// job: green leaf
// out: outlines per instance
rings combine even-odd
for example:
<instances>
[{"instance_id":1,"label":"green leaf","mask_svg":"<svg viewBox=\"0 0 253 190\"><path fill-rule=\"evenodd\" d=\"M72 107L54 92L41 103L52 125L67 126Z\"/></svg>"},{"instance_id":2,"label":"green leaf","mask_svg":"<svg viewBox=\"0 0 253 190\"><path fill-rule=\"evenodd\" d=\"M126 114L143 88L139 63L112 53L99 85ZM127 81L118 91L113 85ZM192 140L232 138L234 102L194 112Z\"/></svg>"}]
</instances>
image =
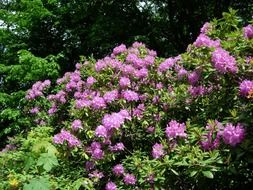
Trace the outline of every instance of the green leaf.
<instances>
[{"instance_id":1,"label":"green leaf","mask_svg":"<svg viewBox=\"0 0 253 190\"><path fill-rule=\"evenodd\" d=\"M25 158L24 162L25 160L24 165L25 163L24 168L26 170L30 169L35 163L36 163L34 159L30 154L29 156L25 157Z\"/></svg>"},{"instance_id":2,"label":"green leaf","mask_svg":"<svg viewBox=\"0 0 253 190\"><path fill-rule=\"evenodd\" d=\"M203 175L208 178L213 179L213 177L214 177L212 172L210 171L202 171Z\"/></svg>"},{"instance_id":3,"label":"green leaf","mask_svg":"<svg viewBox=\"0 0 253 190\"><path fill-rule=\"evenodd\" d=\"M190 177L192 177L196 175L197 173L197 171L193 171L190 173Z\"/></svg>"},{"instance_id":4,"label":"green leaf","mask_svg":"<svg viewBox=\"0 0 253 190\"><path fill-rule=\"evenodd\" d=\"M176 175L179 176L179 173L173 169L169 169Z\"/></svg>"},{"instance_id":5,"label":"green leaf","mask_svg":"<svg viewBox=\"0 0 253 190\"><path fill-rule=\"evenodd\" d=\"M31 179L29 183L30 184L25 184L23 190L50 190L50 184L48 180L49 179L43 178L34 178L36 179Z\"/></svg>"},{"instance_id":6,"label":"green leaf","mask_svg":"<svg viewBox=\"0 0 253 190\"><path fill-rule=\"evenodd\" d=\"M43 169L47 171L47 172L51 171L51 169L55 166L59 165L57 158L54 154L47 152L49 153L44 153L40 154L40 156L37 163L38 166L43 166Z\"/></svg>"}]
</instances>

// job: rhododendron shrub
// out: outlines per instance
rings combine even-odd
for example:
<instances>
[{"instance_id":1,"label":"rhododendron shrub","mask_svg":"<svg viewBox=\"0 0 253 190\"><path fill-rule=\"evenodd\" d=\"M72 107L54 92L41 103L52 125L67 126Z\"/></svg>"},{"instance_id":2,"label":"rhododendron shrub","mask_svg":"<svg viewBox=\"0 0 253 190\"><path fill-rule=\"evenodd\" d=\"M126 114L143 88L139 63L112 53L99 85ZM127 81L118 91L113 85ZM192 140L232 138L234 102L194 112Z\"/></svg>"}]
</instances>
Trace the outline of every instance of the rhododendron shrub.
<instances>
[{"instance_id":1,"label":"rhododendron shrub","mask_svg":"<svg viewBox=\"0 0 253 190\"><path fill-rule=\"evenodd\" d=\"M221 20L204 24L196 41L187 48L187 52L177 56L165 59L158 57L155 51L147 48L143 43L134 42L130 48L122 44L114 48L111 54L100 60L88 59L83 63L77 63L75 71L66 73L54 83L46 80L37 82L27 93L27 107L24 111L29 114L34 123L35 128L50 128L47 141L58 152L54 154L56 161L48 171L46 167L38 169L48 172L48 180L52 186L60 184L57 172L63 173L60 179L68 181L68 185L62 185L59 189L70 187L113 190L118 189L193 189L211 188L220 189L238 188L242 185L247 185L251 182L253 175L250 169L252 161L253 142L252 135L252 110L253 80L251 58L253 50L252 25L248 25L244 28L235 27L233 22L225 22ZM224 25L230 29L223 31ZM67 171L76 171L76 175Z\"/></svg>"}]
</instances>

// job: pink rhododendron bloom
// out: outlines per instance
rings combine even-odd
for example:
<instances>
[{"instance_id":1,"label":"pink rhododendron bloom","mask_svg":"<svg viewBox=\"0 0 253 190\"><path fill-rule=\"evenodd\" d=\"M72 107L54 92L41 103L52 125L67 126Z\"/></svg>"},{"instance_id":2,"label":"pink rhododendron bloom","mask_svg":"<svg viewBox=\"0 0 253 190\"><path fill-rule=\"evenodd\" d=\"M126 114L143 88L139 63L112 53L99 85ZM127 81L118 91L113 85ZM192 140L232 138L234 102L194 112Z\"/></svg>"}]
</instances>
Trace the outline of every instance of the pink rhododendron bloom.
<instances>
[{"instance_id":1,"label":"pink rhododendron bloom","mask_svg":"<svg viewBox=\"0 0 253 190\"><path fill-rule=\"evenodd\" d=\"M80 70L80 69L82 65L79 63L78 62L75 66L76 69L79 70Z\"/></svg>"},{"instance_id":2,"label":"pink rhododendron bloom","mask_svg":"<svg viewBox=\"0 0 253 190\"><path fill-rule=\"evenodd\" d=\"M133 75L134 72L135 74L135 68L131 65L124 65L123 67L122 65L121 71L123 74L124 75L129 75L129 76Z\"/></svg>"},{"instance_id":3,"label":"pink rhododendron bloom","mask_svg":"<svg viewBox=\"0 0 253 190\"><path fill-rule=\"evenodd\" d=\"M144 59L145 64L146 66L151 65L153 65L155 60L155 57L150 55L147 55Z\"/></svg>"},{"instance_id":4,"label":"pink rhododendron bloom","mask_svg":"<svg viewBox=\"0 0 253 190\"><path fill-rule=\"evenodd\" d=\"M62 144L66 141L69 147L71 147L80 146L81 144L81 142L73 135L68 131L67 131L64 129L62 129L60 133L56 134L53 138L53 142L56 144Z\"/></svg>"},{"instance_id":5,"label":"pink rhododendron bloom","mask_svg":"<svg viewBox=\"0 0 253 190\"><path fill-rule=\"evenodd\" d=\"M43 96L43 90L44 90L49 87L50 87L51 83L51 82L52 81L48 80L43 81L45 82L39 81L33 84L32 88L27 91L27 93L25 97L26 99L31 100L35 99L37 97Z\"/></svg>"},{"instance_id":6,"label":"pink rhododendron bloom","mask_svg":"<svg viewBox=\"0 0 253 190\"><path fill-rule=\"evenodd\" d=\"M37 114L39 112L39 108L37 107L35 107L31 109L30 112L32 114Z\"/></svg>"},{"instance_id":7,"label":"pink rhododendron bloom","mask_svg":"<svg viewBox=\"0 0 253 190\"><path fill-rule=\"evenodd\" d=\"M200 30L201 33L206 34L211 28L211 24L207 22L202 26L202 28Z\"/></svg>"},{"instance_id":8,"label":"pink rhododendron bloom","mask_svg":"<svg viewBox=\"0 0 253 190\"><path fill-rule=\"evenodd\" d=\"M51 108L48 110L48 114L50 115L54 114L57 110L57 108L56 104L53 104Z\"/></svg>"},{"instance_id":9,"label":"pink rhododendron bloom","mask_svg":"<svg viewBox=\"0 0 253 190\"><path fill-rule=\"evenodd\" d=\"M148 54L151 56L156 57L157 56L157 52L153 50L148 50Z\"/></svg>"},{"instance_id":10,"label":"pink rhododendron bloom","mask_svg":"<svg viewBox=\"0 0 253 190\"><path fill-rule=\"evenodd\" d=\"M102 109L106 108L106 104L104 99L101 97L97 96L93 98L92 103L92 107L95 109L99 109L97 110Z\"/></svg>"},{"instance_id":11,"label":"pink rhododendron bloom","mask_svg":"<svg viewBox=\"0 0 253 190\"><path fill-rule=\"evenodd\" d=\"M134 42L132 45L132 47L137 48L142 47L146 47L144 46L146 45L141 42Z\"/></svg>"},{"instance_id":12,"label":"pink rhododendron bloom","mask_svg":"<svg viewBox=\"0 0 253 190\"><path fill-rule=\"evenodd\" d=\"M92 86L96 81L96 79L94 77L90 76L89 78L88 76L86 83L88 87Z\"/></svg>"},{"instance_id":13,"label":"pink rhododendron bloom","mask_svg":"<svg viewBox=\"0 0 253 190\"><path fill-rule=\"evenodd\" d=\"M243 34L245 38L249 39L253 38L253 26L249 24L249 25L243 28Z\"/></svg>"},{"instance_id":14,"label":"pink rhododendron bloom","mask_svg":"<svg viewBox=\"0 0 253 190\"><path fill-rule=\"evenodd\" d=\"M103 125L99 125L96 129L95 131L95 135L98 137L105 137L103 138L107 137L108 133L107 134L107 130Z\"/></svg>"},{"instance_id":15,"label":"pink rhododendron bloom","mask_svg":"<svg viewBox=\"0 0 253 190\"><path fill-rule=\"evenodd\" d=\"M143 69L137 70L135 72L135 76L140 79L145 78L149 77L148 76L148 70L145 68L141 68Z\"/></svg>"},{"instance_id":16,"label":"pink rhododendron bloom","mask_svg":"<svg viewBox=\"0 0 253 190\"><path fill-rule=\"evenodd\" d=\"M183 68L179 69L179 70L177 75L179 80L180 80L184 77L187 76L188 73L187 70L186 70Z\"/></svg>"},{"instance_id":17,"label":"pink rhododendron bloom","mask_svg":"<svg viewBox=\"0 0 253 190\"><path fill-rule=\"evenodd\" d=\"M194 46L199 47L207 47L212 48L210 47L216 48L220 47L220 40L214 40L210 39L207 35L203 34L200 34L197 38L195 42L193 44Z\"/></svg>"},{"instance_id":18,"label":"pink rhododendron bloom","mask_svg":"<svg viewBox=\"0 0 253 190\"><path fill-rule=\"evenodd\" d=\"M240 88L240 93L241 95L247 97L251 91L252 93L253 91L253 81L247 80L245 80L241 82L240 85L239 90Z\"/></svg>"},{"instance_id":19,"label":"pink rhododendron bloom","mask_svg":"<svg viewBox=\"0 0 253 190\"><path fill-rule=\"evenodd\" d=\"M77 131L78 129L82 129L82 125L81 120L77 119L78 120L74 120L71 126L74 131Z\"/></svg>"},{"instance_id":20,"label":"pink rhododendron bloom","mask_svg":"<svg viewBox=\"0 0 253 190\"><path fill-rule=\"evenodd\" d=\"M105 190L117 190L117 188L116 184L112 182L108 182L106 185Z\"/></svg>"},{"instance_id":21,"label":"pink rhododendron bloom","mask_svg":"<svg viewBox=\"0 0 253 190\"><path fill-rule=\"evenodd\" d=\"M163 154L165 154L163 145L161 144L159 144L157 143L153 145L152 150L152 154L153 158L157 159L163 156L165 155Z\"/></svg>"},{"instance_id":22,"label":"pink rhododendron bloom","mask_svg":"<svg viewBox=\"0 0 253 190\"><path fill-rule=\"evenodd\" d=\"M151 126L150 126L145 130L149 133L154 133L155 131L155 127Z\"/></svg>"},{"instance_id":23,"label":"pink rhododendron bloom","mask_svg":"<svg viewBox=\"0 0 253 190\"><path fill-rule=\"evenodd\" d=\"M124 173L124 168L122 164L118 164L114 166L112 170L115 175L118 176L122 176Z\"/></svg>"},{"instance_id":24,"label":"pink rhododendron bloom","mask_svg":"<svg viewBox=\"0 0 253 190\"><path fill-rule=\"evenodd\" d=\"M129 111L125 110L127 109L124 109L120 110L119 114L125 119L127 120L131 120L131 117Z\"/></svg>"},{"instance_id":25,"label":"pink rhododendron bloom","mask_svg":"<svg viewBox=\"0 0 253 190\"><path fill-rule=\"evenodd\" d=\"M99 72L107 67L107 64L103 61L105 60L98 60L95 65L95 69L98 73Z\"/></svg>"},{"instance_id":26,"label":"pink rhododendron bloom","mask_svg":"<svg viewBox=\"0 0 253 190\"><path fill-rule=\"evenodd\" d=\"M177 60L173 58L169 58L167 59L160 64L158 70L158 71L162 73L163 72L165 72L169 69L173 67Z\"/></svg>"},{"instance_id":27,"label":"pink rhododendron bloom","mask_svg":"<svg viewBox=\"0 0 253 190\"><path fill-rule=\"evenodd\" d=\"M139 95L135 92L131 90L126 90L125 92L124 90L122 94L124 99L130 102L131 101L138 101L139 99Z\"/></svg>"},{"instance_id":28,"label":"pink rhododendron bloom","mask_svg":"<svg viewBox=\"0 0 253 190\"><path fill-rule=\"evenodd\" d=\"M118 91L119 90L111 90L113 91L106 92L103 97L106 103L110 103L115 100L118 99L119 94Z\"/></svg>"},{"instance_id":29,"label":"pink rhododendron bloom","mask_svg":"<svg viewBox=\"0 0 253 190\"><path fill-rule=\"evenodd\" d=\"M226 51L221 48L217 48L212 54L212 61L214 65L214 66L218 72L223 73L223 74L228 72L235 73L238 71L238 70L235 58L228 54L230 53Z\"/></svg>"},{"instance_id":30,"label":"pink rhododendron bloom","mask_svg":"<svg viewBox=\"0 0 253 190\"><path fill-rule=\"evenodd\" d=\"M167 126L166 129L166 134L168 138L175 138L180 137L184 138L188 135L185 132L186 127L184 123L178 123L177 121L173 120L171 120Z\"/></svg>"},{"instance_id":31,"label":"pink rhododendron bloom","mask_svg":"<svg viewBox=\"0 0 253 190\"><path fill-rule=\"evenodd\" d=\"M95 142L92 142L90 146L91 150L100 149L101 149L101 144L99 142L93 141Z\"/></svg>"},{"instance_id":32,"label":"pink rhododendron bloom","mask_svg":"<svg viewBox=\"0 0 253 190\"><path fill-rule=\"evenodd\" d=\"M196 72L198 71L194 71L188 75L188 79L189 83L193 85L197 83L199 81L200 77L200 73Z\"/></svg>"},{"instance_id":33,"label":"pink rhododendron bloom","mask_svg":"<svg viewBox=\"0 0 253 190\"><path fill-rule=\"evenodd\" d=\"M121 44L121 45L114 48L113 50L113 54L116 55L117 55L126 51L127 51L127 49L125 45L123 44Z\"/></svg>"},{"instance_id":34,"label":"pink rhododendron bloom","mask_svg":"<svg viewBox=\"0 0 253 190\"><path fill-rule=\"evenodd\" d=\"M121 77L119 81L119 83L120 87L125 88L130 86L131 82L129 78L125 77Z\"/></svg>"},{"instance_id":35,"label":"pink rhododendron bloom","mask_svg":"<svg viewBox=\"0 0 253 190\"><path fill-rule=\"evenodd\" d=\"M104 126L109 130L113 128L117 129L121 127L120 126L125 122L123 121L127 118L121 113L123 112L118 112L120 113L105 114L102 120L103 127Z\"/></svg>"},{"instance_id":36,"label":"pink rhododendron bloom","mask_svg":"<svg viewBox=\"0 0 253 190\"><path fill-rule=\"evenodd\" d=\"M86 107L88 107L92 105L92 101L91 100L79 99L81 100L76 100L75 105L76 108L79 109Z\"/></svg>"},{"instance_id":37,"label":"pink rhododendron bloom","mask_svg":"<svg viewBox=\"0 0 253 190\"><path fill-rule=\"evenodd\" d=\"M232 146L235 146L243 141L245 135L245 131L241 125L239 124L236 125L238 126L234 126L230 123L227 123L223 131L222 138L223 136L224 143Z\"/></svg>"},{"instance_id":38,"label":"pink rhododendron bloom","mask_svg":"<svg viewBox=\"0 0 253 190\"><path fill-rule=\"evenodd\" d=\"M123 179L125 184L130 185L135 185L136 181L136 179L134 175L130 174L126 174Z\"/></svg>"},{"instance_id":39,"label":"pink rhododendron bloom","mask_svg":"<svg viewBox=\"0 0 253 190\"><path fill-rule=\"evenodd\" d=\"M96 160L100 160L103 159L104 155L104 151L101 149L97 148L97 149L92 150L91 155L92 153L92 158Z\"/></svg>"}]
</instances>

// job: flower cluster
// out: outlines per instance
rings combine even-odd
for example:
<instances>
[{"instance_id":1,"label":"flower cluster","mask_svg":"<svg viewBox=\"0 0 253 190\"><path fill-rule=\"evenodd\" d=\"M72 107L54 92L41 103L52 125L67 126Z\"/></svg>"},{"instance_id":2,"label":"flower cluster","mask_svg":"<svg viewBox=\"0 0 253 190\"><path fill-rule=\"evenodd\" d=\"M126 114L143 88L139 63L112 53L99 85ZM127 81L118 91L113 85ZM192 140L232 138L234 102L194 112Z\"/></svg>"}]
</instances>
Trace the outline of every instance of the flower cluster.
<instances>
[{"instance_id":1,"label":"flower cluster","mask_svg":"<svg viewBox=\"0 0 253 190\"><path fill-rule=\"evenodd\" d=\"M253 81L247 80L245 80L241 82L239 87L240 91L240 94L243 96L248 97L253 91Z\"/></svg>"},{"instance_id":2,"label":"flower cluster","mask_svg":"<svg viewBox=\"0 0 253 190\"><path fill-rule=\"evenodd\" d=\"M238 71L238 70L235 58L230 55L229 56L229 52L221 48L217 48L212 54L212 61L214 65L218 72L223 73L223 74L228 72L235 73Z\"/></svg>"},{"instance_id":3,"label":"flower cluster","mask_svg":"<svg viewBox=\"0 0 253 190\"><path fill-rule=\"evenodd\" d=\"M72 130L74 131L77 131L78 129L82 129L82 124L81 120L77 119L78 120L74 120L71 126L72 126Z\"/></svg>"},{"instance_id":4,"label":"flower cluster","mask_svg":"<svg viewBox=\"0 0 253 190\"><path fill-rule=\"evenodd\" d=\"M201 33L206 34L212 27L210 23L208 22L206 22L202 27L200 30Z\"/></svg>"},{"instance_id":5,"label":"flower cluster","mask_svg":"<svg viewBox=\"0 0 253 190\"><path fill-rule=\"evenodd\" d=\"M127 49L125 45L123 44L121 44L121 45L114 48L113 50L113 54L116 55L117 55L126 51L127 51Z\"/></svg>"},{"instance_id":6,"label":"flower cluster","mask_svg":"<svg viewBox=\"0 0 253 190\"><path fill-rule=\"evenodd\" d=\"M161 157L165 154L163 145L161 144L156 143L156 144L153 145L152 150L152 154L153 158L157 159Z\"/></svg>"},{"instance_id":7,"label":"flower cluster","mask_svg":"<svg viewBox=\"0 0 253 190\"><path fill-rule=\"evenodd\" d=\"M178 61L182 58L179 56L174 58L169 58L164 61L160 64L158 68L158 72L162 73L167 71L169 69L173 67L177 61Z\"/></svg>"},{"instance_id":8,"label":"flower cluster","mask_svg":"<svg viewBox=\"0 0 253 190\"><path fill-rule=\"evenodd\" d=\"M230 123L227 123L224 127L220 122L216 121L212 123L210 123L206 126L207 134L203 135L202 140L200 143L203 149L206 150L212 150L217 148L220 146L221 140L222 138L224 143L231 146L235 146L243 141L245 135L245 131L241 124L238 124L235 126Z\"/></svg>"},{"instance_id":9,"label":"flower cluster","mask_svg":"<svg viewBox=\"0 0 253 190\"><path fill-rule=\"evenodd\" d=\"M64 129L62 129L60 133L55 135L53 138L54 143L57 144L64 144L62 143L67 142L69 147L73 147L80 146L81 144L81 142L73 135L68 131L67 131Z\"/></svg>"},{"instance_id":10,"label":"flower cluster","mask_svg":"<svg viewBox=\"0 0 253 190\"><path fill-rule=\"evenodd\" d=\"M177 121L173 120L171 120L167 126L166 129L166 134L168 138L174 138L181 137L179 138L184 138L188 135L185 132L186 127L184 123L178 123Z\"/></svg>"},{"instance_id":11,"label":"flower cluster","mask_svg":"<svg viewBox=\"0 0 253 190\"><path fill-rule=\"evenodd\" d=\"M223 136L224 143L228 144L229 145L234 146L242 142L243 138L244 140L245 131L242 126L243 125L238 124L235 126L234 127L231 123L227 123L223 131L222 138Z\"/></svg>"},{"instance_id":12,"label":"flower cluster","mask_svg":"<svg viewBox=\"0 0 253 190\"><path fill-rule=\"evenodd\" d=\"M219 38L218 40L213 40L208 37L208 36L204 34L200 34L197 38L196 40L193 44L194 46L199 47L203 47L216 48L220 47L220 42Z\"/></svg>"},{"instance_id":13,"label":"flower cluster","mask_svg":"<svg viewBox=\"0 0 253 190\"><path fill-rule=\"evenodd\" d=\"M43 90L49 87L50 87L51 83L50 80L46 80L43 82L39 81L34 84L33 83L32 89L28 90L27 92L26 99L31 100L35 99L37 97L43 96Z\"/></svg>"},{"instance_id":14,"label":"flower cluster","mask_svg":"<svg viewBox=\"0 0 253 190\"><path fill-rule=\"evenodd\" d=\"M253 38L253 26L251 25L249 25L243 28L243 34L245 38L249 39Z\"/></svg>"}]
</instances>

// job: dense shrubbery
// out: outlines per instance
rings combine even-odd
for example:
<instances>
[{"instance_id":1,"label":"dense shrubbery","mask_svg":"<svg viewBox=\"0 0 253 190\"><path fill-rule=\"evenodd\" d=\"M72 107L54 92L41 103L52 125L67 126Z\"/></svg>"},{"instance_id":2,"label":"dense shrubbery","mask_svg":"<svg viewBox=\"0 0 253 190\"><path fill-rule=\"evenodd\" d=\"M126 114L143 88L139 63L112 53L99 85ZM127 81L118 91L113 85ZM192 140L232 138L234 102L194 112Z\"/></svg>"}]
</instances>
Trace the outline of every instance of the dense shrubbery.
<instances>
[{"instance_id":1,"label":"dense shrubbery","mask_svg":"<svg viewBox=\"0 0 253 190\"><path fill-rule=\"evenodd\" d=\"M0 178L3 182L0 186L3 189L16 189L21 188L28 189L104 189L108 190L121 189L229 189L245 188L252 183L253 175L252 168L253 156L252 126L253 68L252 60L253 44L253 28L252 24L241 29L239 19L232 12L224 15L224 18L204 25L199 36L193 44L188 47L187 52L176 57L165 59L156 56L156 52L147 48L142 43L136 42L129 49L123 44L113 49L112 54L98 61L90 59L81 64L77 63L75 72L68 72L53 85L49 80L36 82L26 95L27 105L24 111L29 115L34 124L25 137L21 134L9 140L10 144L2 151L0 162L2 167Z\"/></svg>"}]
</instances>

